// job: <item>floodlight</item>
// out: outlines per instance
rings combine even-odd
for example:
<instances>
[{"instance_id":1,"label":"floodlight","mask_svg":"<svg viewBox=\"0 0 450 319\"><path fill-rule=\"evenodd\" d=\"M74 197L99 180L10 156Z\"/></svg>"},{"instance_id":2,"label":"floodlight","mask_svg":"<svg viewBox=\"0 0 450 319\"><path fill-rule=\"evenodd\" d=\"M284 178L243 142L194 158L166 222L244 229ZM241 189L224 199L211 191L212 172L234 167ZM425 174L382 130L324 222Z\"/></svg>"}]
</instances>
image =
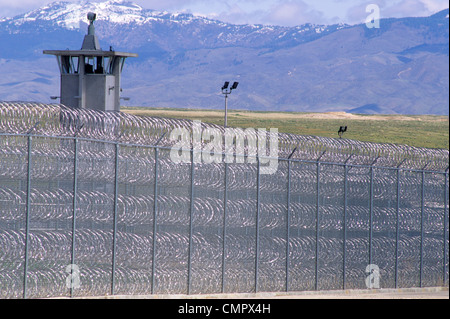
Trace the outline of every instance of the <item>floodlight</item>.
<instances>
[{"instance_id":1,"label":"floodlight","mask_svg":"<svg viewBox=\"0 0 450 319\"><path fill-rule=\"evenodd\" d=\"M88 20L92 23L96 20L96 14L92 12L89 12L87 15Z\"/></svg>"},{"instance_id":2,"label":"floodlight","mask_svg":"<svg viewBox=\"0 0 450 319\"><path fill-rule=\"evenodd\" d=\"M227 103L228 95L231 94L232 90L236 89L238 86L239 82L234 82L231 88L230 86L229 88L230 82L226 81L228 82L225 82L223 87L222 88L222 94L224 94L225 98L225 117L224 126L227 127Z\"/></svg>"}]
</instances>

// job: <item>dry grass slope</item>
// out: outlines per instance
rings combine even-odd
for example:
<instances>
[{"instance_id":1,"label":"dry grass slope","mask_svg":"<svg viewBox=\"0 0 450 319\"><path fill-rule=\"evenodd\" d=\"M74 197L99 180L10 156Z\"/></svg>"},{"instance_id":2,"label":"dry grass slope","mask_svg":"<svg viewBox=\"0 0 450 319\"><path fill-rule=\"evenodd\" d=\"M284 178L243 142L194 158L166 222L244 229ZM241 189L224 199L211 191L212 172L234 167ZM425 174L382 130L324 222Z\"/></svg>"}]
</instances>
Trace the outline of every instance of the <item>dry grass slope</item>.
<instances>
[{"instance_id":1,"label":"dry grass slope","mask_svg":"<svg viewBox=\"0 0 450 319\"><path fill-rule=\"evenodd\" d=\"M343 138L381 143L403 144L418 147L449 149L449 116L417 115L412 116L404 115L360 115L341 112L329 113L298 113L276 112L266 112L231 110L228 113L228 126L245 128L249 127L258 128L278 128L279 132L290 133L302 135L311 135L338 138L338 131L340 126L348 126L348 130ZM147 116L192 119L200 120L203 122L223 125L224 111L214 110L180 109L125 107L123 111L134 115Z\"/></svg>"}]
</instances>

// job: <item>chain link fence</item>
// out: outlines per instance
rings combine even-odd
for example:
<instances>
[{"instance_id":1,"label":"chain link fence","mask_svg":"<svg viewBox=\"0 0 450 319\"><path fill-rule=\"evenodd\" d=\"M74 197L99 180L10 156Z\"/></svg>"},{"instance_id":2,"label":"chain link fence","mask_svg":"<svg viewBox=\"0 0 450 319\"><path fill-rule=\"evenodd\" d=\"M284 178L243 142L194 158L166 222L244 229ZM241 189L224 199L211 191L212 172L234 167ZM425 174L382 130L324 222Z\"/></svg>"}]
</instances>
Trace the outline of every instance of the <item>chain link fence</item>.
<instances>
[{"instance_id":1,"label":"chain link fence","mask_svg":"<svg viewBox=\"0 0 450 319\"><path fill-rule=\"evenodd\" d=\"M47 104L0 102L0 298L33 298L71 296L167 294L196 294L448 286L448 176L449 152L399 145L368 143L348 140L284 134L278 134L278 171L271 175L261 174L263 154L250 160L249 150L253 144L246 141L244 147L243 163L194 163L196 149L193 144L188 145L191 163L174 163L170 157L174 142L169 133L178 128L201 132L210 127L225 132L223 127L206 124L195 126L192 121L132 116L124 113L105 113Z\"/></svg>"}]
</instances>

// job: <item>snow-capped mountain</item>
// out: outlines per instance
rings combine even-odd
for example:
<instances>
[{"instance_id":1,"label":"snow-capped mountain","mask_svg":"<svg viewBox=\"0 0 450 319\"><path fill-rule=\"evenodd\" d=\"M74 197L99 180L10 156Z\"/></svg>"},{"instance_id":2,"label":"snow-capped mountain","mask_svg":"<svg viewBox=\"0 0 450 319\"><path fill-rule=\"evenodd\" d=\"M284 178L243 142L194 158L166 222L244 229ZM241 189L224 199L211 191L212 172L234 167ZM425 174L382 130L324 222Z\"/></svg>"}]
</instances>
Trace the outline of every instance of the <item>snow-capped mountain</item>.
<instances>
[{"instance_id":1,"label":"snow-capped mountain","mask_svg":"<svg viewBox=\"0 0 450 319\"><path fill-rule=\"evenodd\" d=\"M197 16L187 13L170 13L166 11L162 12L143 8L137 4L126 0L111 0L102 2L90 2L84 1L76 3L70 2L54 2L48 5L21 15L11 18L0 17L0 22L13 22L14 25L19 26L27 22L40 20L49 22L68 29L76 29L80 28L80 24L86 22L86 15L89 11L98 13L97 20L111 23L124 24L134 24L141 25L151 23L156 21L186 24L194 22L201 22L207 24L214 24L226 27L231 25L216 20L212 20L201 16ZM326 31L327 26L316 26L309 24L305 27L295 27L293 30L300 32L310 28L319 33ZM273 31L276 27L272 26L252 25L252 28L262 31ZM340 28L346 26L341 24Z\"/></svg>"},{"instance_id":2,"label":"snow-capped mountain","mask_svg":"<svg viewBox=\"0 0 450 319\"><path fill-rule=\"evenodd\" d=\"M40 31L44 33L51 31L77 31L84 32L87 25L86 13L91 12L97 13L96 29L99 37L116 44L128 47L139 47L148 42L155 44L166 42L164 46L168 49L187 49L233 45L243 45L249 47L266 47L276 45L281 46L298 44L319 37L323 34L329 33L349 26L343 25L328 26L308 24L291 28L276 26L252 25L234 25L186 13L171 13L145 9L130 1L118 0L111 0L104 2L55 2L33 11L11 18L0 18L0 24L4 32L14 34L30 32L35 33Z\"/></svg>"},{"instance_id":3,"label":"snow-capped mountain","mask_svg":"<svg viewBox=\"0 0 450 319\"><path fill-rule=\"evenodd\" d=\"M117 50L139 53L139 58L127 60L123 80L124 95L131 97L131 105L153 106L222 108L220 88L225 80L239 80L241 85L234 95L236 100L232 108L304 111L349 111L356 108L360 112L448 114L449 79L448 72L448 9L425 18L382 19L380 29L369 29L364 25L318 25L308 24L295 27L256 25L235 25L186 13L171 13L145 9L130 1L110 0L103 2L55 2L16 17L0 17L0 100L35 100L47 102L50 95L57 95L59 88L58 69L54 60L42 55L43 49L79 49L87 29L86 14L91 11L97 13L96 31L103 49L111 47Z\"/></svg>"},{"instance_id":4,"label":"snow-capped mountain","mask_svg":"<svg viewBox=\"0 0 450 319\"><path fill-rule=\"evenodd\" d=\"M13 21L15 25L19 26L25 23L39 20L44 21L48 21L62 27L69 29L79 29L82 22L86 23L86 14L89 12L98 12L98 20L112 23L123 24L135 23L140 25L158 20L170 20L174 22L181 22L185 23L197 18L206 21L210 20L188 14L173 14L166 12L161 12L153 10L145 9L133 2L121 0L111 0L103 2L81 2L77 3L67 2L54 2L48 5L19 16L12 18L6 18L0 19L0 22Z\"/></svg>"}]
</instances>

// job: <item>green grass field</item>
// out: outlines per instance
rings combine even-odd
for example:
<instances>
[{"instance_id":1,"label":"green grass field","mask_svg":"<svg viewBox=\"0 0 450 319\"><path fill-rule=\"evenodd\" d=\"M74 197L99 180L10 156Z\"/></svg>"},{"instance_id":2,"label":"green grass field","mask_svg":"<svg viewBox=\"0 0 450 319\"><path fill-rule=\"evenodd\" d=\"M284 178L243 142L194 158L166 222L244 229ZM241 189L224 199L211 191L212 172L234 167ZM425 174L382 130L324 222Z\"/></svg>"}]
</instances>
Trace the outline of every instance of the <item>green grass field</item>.
<instances>
[{"instance_id":1,"label":"green grass field","mask_svg":"<svg viewBox=\"0 0 450 319\"><path fill-rule=\"evenodd\" d=\"M269 112L230 110L228 114L228 126L246 128L250 127L257 128L278 128L279 132L303 135L311 135L338 138L338 131L340 126L349 126L343 138L381 143L405 144L417 147L438 148L449 149L449 116L417 115L359 115L340 112L332 113L303 113ZM123 107L122 111L135 115L200 120L206 123L223 125L225 112L218 110L182 109Z\"/></svg>"}]
</instances>

